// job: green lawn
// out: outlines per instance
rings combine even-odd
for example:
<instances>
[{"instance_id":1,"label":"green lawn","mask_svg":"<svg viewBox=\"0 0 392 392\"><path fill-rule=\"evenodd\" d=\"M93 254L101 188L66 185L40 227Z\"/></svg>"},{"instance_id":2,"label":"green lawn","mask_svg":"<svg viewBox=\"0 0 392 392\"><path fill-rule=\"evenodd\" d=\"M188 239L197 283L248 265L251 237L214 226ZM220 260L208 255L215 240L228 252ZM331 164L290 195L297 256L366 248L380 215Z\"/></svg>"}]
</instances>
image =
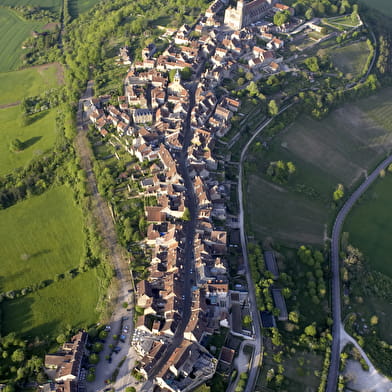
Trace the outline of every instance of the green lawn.
<instances>
[{"instance_id":1,"label":"green lawn","mask_svg":"<svg viewBox=\"0 0 392 392\"><path fill-rule=\"evenodd\" d=\"M74 267L78 267L83 251L84 246L83 219L81 210L74 203L71 189L66 186L49 189L44 194L28 199L0 212L0 238L1 270L0 291L6 291L23 288L46 279L54 279L56 274L64 273Z\"/></svg>"},{"instance_id":2,"label":"green lawn","mask_svg":"<svg viewBox=\"0 0 392 392\"><path fill-rule=\"evenodd\" d=\"M17 67L21 65L20 57L24 51L21 47L23 42L28 38L32 31L38 29L41 25L40 23L22 20L17 14L4 8L0 8L0 45L1 49L0 66L0 72L4 72L16 69ZM11 1L13 5L15 2Z\"/></svg>"},{"instance_id":3,"label":"green lawn","mask_svg":"<svg viewBox=\"0 0 392 392\"><path fill-rule=\"evenodd\" d=\"M45 90L57 87L61 81L58 77L61 72L60 65L56 64L48 64L39 67L29 68L18 71L0 73L0 84L1 88L0 101L0 105L8 104L18 102L24 97L40 95Z\"/></svg>"},{"instance_id":4,"label":"green lawn","mask_svg":"<svg viewBox=\"0 0 392 392\"><path fill-rule=\"evenodd\" d=\"M392 211L390 204L392 193L392 174L388 174L385 178L379 180L370 188L362 199L353 209L348 216L345 223L343 231L349 232L349 242L362 251L373 268L387 275L392 278L392 243L391 239L392 227Z\"/></svg>"},{"instance_id":5,"label":"green lawn","mask_svg":"<svg viewBox=\"0 0 392 392\"><path fill-rule=\"evenodd\" d=\"M361 41L356 43L339 48L337 48L328 51L334 65L340 71L347 76L349 74L353 77L359 76L362 72L366 63L368 57L370 53L366 42Z\"/></svg>"},{"instance_id":6,"label":"green lawn","mask_svg":"<svg viewBox=\"0 0 392 392\"><path fill-rule=\"evenodd\" d=\"M13 169L24 166L30 162L32 158L41 154L51 148L54 144L56 138L55 111L51 110L39 113L33 116L33 122L27 126L22 126L20 119L20 110L18 106L0 110L0 136L2 140L0 147L0 175L4 175L11 172ZM25 145L24 149L19 152L11 152L9 148L10 142L18 137Z\"/></svg>"},{"instance_id":7,"label":"green lawn","mask_svg":"<svg viewBox=\"0 0 392 392\"><path fill-rule=\"evenodd\" d=\"M36 292L12 301L5 301L1 304L3 315L3 330L1 331L4 335L11 332L17 332L29 337L49 335L54 338L71 326L77 328L85 328L90 325L97 322L99 318L99 314L96 308L99 298L98 280L95 270L91 270L77 276L73 279L60 281Z\"/></svg>"},{"instance_id":8,"label":"green lawn","mask_svg":"<svg viewBox=\"0 0 392 392\"><path fill-rule=\"evenodd\" d=\"M268 144L268 149L254 148L248 155L248 167L245 171L246 176L245 199L249 232L261 239L269 236L291 246L296 246L303 243L310 244L323 244L325 227L331 220L335 212L331 207L333 191L340 182L347 191L352 191L354 186L363 178L365 172L372 169L385 156L392 147L391 124L387 128L382 126L382 122L373 120L375 113L382 108L391 116L392 110L392 89L386 89L372 98L367 98L355 105L347 105L335 111L324 120L319 121L303 116L280 133ZM269 163L277 160L292 161L298 170L288 183L283 185L272 182L266 174ZM300 191L299 186L306 191Z\"/></svg>"}]
</instances>

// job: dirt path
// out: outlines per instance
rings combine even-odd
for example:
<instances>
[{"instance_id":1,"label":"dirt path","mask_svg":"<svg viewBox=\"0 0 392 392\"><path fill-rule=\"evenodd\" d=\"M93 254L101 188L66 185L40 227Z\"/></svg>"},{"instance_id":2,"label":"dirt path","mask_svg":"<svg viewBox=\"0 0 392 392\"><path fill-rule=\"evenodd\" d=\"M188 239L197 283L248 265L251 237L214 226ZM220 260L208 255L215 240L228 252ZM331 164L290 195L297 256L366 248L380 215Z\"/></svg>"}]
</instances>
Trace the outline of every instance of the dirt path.
<instances>
[{"instance_id":1,"label":"dirt path","mask_svg":"<svg viewBox=\"0 0 392 392\"><path fill-rule=\"evenodd\" d=\"M0 109L4 109L17 106L20 104L20 101L15 102L6 104L2 104L0 105Z\"/></svg>"},{"instance_id":2,"label":"dirt path","mask_svg":"<svg viewBox=\"0 0 392 392\"><path fill-rule=\"evenodd\" d=\"M362 369L361 365L357 361L349 360L347 363L346 368L343 374L350 380L346 385L353 390L364 392L392 392L392 382L378 373L374 371L366 371Z\"/></svg>"},{"instance_id":3,"label":"dirt path","mask_svg":"<svg viewBox=\"0 0 392 392\"><path fill-rule=\"evenodd\" d=\"M93 153L85 131L83 129L83 99L89 98L93 93L93 82L91 81L87 84L87 89L79 103L79 108L77 118L77 125L78 131L75 141L75 147L77 154L80 159L80 164L87 176L88 190L91 196L92 206L92 213L97 223L99 232L102 237L104 246L107 252L110 261L115 272L115 277L109 291L108 297L112 302L113 311L110 320L111 332L104 345L104 349L100 354L101 360L97 366L96 371L96 379L94 383L88 385L88 391L94 392L103 391L106 387L104 381L109 378L118 365L122 358L127 357L128 359L122 367L122 372L128 375L134 363L136 356L128 340L133 330L133 306L130 312L125 309L122 305L126 302L133 304L133 293L129 293L128 290L133 289L133 283L127 260L122 249L117 240L117 235L108 203L104 199L98 192L96 180L92 165ZM109 345L111 342L111 335L121 333L122 320L127 320L126 323L130 328L130 332L125 343L120 344L121 350L119 354L114 356L111 364L104 360L105 357L110 355L112 350ZM122 376L118 381L119 386L117 390L125 389L133 380ZM125 365L127 369L123 369Z\"/></svg>"}]
</instances>

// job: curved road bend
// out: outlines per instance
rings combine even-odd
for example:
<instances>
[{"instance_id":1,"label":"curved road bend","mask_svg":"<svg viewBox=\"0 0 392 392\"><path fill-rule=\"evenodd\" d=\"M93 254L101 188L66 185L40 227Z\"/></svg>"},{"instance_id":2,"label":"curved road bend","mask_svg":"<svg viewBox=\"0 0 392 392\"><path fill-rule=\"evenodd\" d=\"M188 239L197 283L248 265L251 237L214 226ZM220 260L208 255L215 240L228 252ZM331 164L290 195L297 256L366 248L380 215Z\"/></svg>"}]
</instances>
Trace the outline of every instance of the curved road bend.
<instances>
[{"instance_id":1,"label":"curved road bend","mask_svg":"<svg viewBox=\"0 0 392 392\"><path fill-rule=\"evenodd\" d=\"M94 383L88 384L88 390L95 392L103 390L105 387L104 380L110 377L117 366L119 361L125 356L132 355L131 351L126 343L122 345L121 353L113 357L113 362L109 365L103 358L111 353L109 346L112 334L118 334L120 331L122 317L128 317L127 323L133 330L133 312L128 312L122 306L123 302L133 302L127 289L132 288L132 281L127 262L123 256L123 252L117 241L117 237L108 204L98 192L96 180L92 166L91 158L92 151L89 142L83 129L84 124L83 113L83 101L93 96L93 81L89 81L86 90L79 101L77 117L77 128L78 132L75 141L75 148L80 160L81 167L86 172L88 185L92 201L92 211L94 216L98 223L98 226L115 272L118 286L115 307L110 321L111 331L105 343L103 352L100 353L101 360L96 369L96 379ZM129 366L133 365L128 362Z\"/></svg>"},{"instance_id":2,"label":"curved road bend","mask_svg":"<svg viewBox=\"0 0 392 392\"><path fill-rule=\"evenodd\" d=\"M191 291L192 286L191 279L192 277L191 272L193 261L193 247L195 232L197 213L197 203L192 180L191 179L186 164L188 147L192 136L192 131L190 121L191 111L195 103L195 94L197 81L189 87L189 107L186 119L183 126L184 134L183 147L181 152L177 153L176 157L179 171L183 179L186 190L186 205L190 212L191 219L184 226L186 240L183 252L183 273L182 277L184 284L184 297L183 310L180 321L173 337L166 350L151 371L149 379L143 386L142 391L146 391L150 392L152 388L153 379L170 357L173 352L181 343L183 339L184 331L188 323L191 313L192 298Z\"/></svg>"},{"instance_id":3,"label":"curved road bend","mask_svg":"<svg viewBox=\"0 0 392 392\"><path fill-rule=\"evenodd\" d=\"M254 391L254 386L257 380L258 372L261 361L262 343L261 325L261 320L257 305L255 293L255 289L250 271L247 248L247 243L244 222L243 191L243 166L248 148L254 140L260 133L264 129L273 121L275 117L272 117L264 122L260 125L244 147L241 154L239 167L238 186L239 215L240 233L242 251L246 274L249 296L249 304L255 332L255 341L253 355L250 367L248 380L245 392L250 392ZM277 116L278 116L294 104L290 104L280 110Z\"/></svg>"},{"instance_id":4,"label":"curved road bend","mask_svg":"<svg viewBox=\"0 0 392 392\"><path fill-rule=\"evenodd\" d=\"M337 385L337 381L339 373L341 329L342 328L341 313L340 275L339 270L339 259L340 237L342 226L347 215L353 206L373 182L378 178L380 171L387 168L392 162L392 154L382 162L378 166L349 198L342 207L338 214L333 227L331 249L332 277L332 301L333 323L332 333L333 337L331 357L331 362L328 375L326 392L336 392Z\"/></svg>"}]
</instances>

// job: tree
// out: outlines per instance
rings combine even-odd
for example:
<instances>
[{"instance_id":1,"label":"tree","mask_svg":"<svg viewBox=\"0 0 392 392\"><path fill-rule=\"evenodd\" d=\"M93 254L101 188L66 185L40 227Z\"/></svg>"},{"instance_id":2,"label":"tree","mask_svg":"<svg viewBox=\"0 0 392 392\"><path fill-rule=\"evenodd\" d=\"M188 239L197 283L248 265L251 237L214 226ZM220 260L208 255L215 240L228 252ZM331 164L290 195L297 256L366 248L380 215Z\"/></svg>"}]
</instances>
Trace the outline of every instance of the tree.
<instances>
[{"instance_id":1,"label":"tree","mask_svg":"<svg viewBox=\"0 0 392 392\"><path fill-rule=\"evenodd\" d=\"M243 324L248 327L252 324L252 319L250 315L245 315L243 318Z\"/></svg>"},{"instance_id":2,"label":"tree","mask_svg":"<svg viewBox=\"0 0 392 392\"><path fill-rule=\"evenodd\" d=\"M314 16L314 12L312 8L308 8L306 12L305 13L305 18L308 20L312 19Z\"/></svg>"},{"instance_id":3,"label":"tree","mask_svg":"<svg viewBox=\"0 0 392 392\"><path fill-rule=\"evenodd\" d=\"M375 315L373 315L370 320L371 325L377 325L378 323L378 317Z\"/></svg>"},{"instance_id":4,"label":"tree","mask_svg":"<svg viewBox=\"0 0 392 392\"><path fill-rule=\"evenodd\" d=\"M93 382L95 379L95 373L93 373L89 372L86 379L87 379L88 382Z\"/></svg>"},{"instance_id":5,"label":"tree","mask_svg":"<svg viewBox=\"0 0 392 392\"><path fill-rule=\"evenodd\" d=\"M92 351L95 353L98 353L102 351L103 349L103 344L99 342L95 342L97 343L94 343L92 347Z\"/></svg>"},{"instance_id":6,"label":"tree","mask_svg":"<svg viewBox=\"0 0 392 392\"><path fill-rule=\"evenodd\" d=\"M131 386L132 387L126 387L125 392L136 392L136 391L135 387Z\"/></svg>"},{"instance_id":7,"label":"tree","mask_svg":"<svg viewBox=\"0 0 392 392\"><path fill-rule=\"evenodd\" d=\"M11 152L19 152L23 150L24 146L23 142L22 142L17 138L13 140L12 140L10 144L9 148Z\"/></svg>"},{"instance_id":8,"label":"tree","mask_svg":"<svg viewBox=\"0 0 392 392\"><path fill-rule=\"evenodd\" d=\"M190 67L186 67L182 69L180 73L181 73L181 78L186 81L191 80L192 74L192 69Z\"/></svg>"},{"instance_id":9,"label":"tree","mask_svg":"<svg viewBox=\"0 0 392 392\"><path fill-rule=\"evenodd\" d=\"M239 88L240 87L245 83L245 79L242 77L241 77L237 80L237 84Z\"/></svg>"},{"instance_id":10,"label":"tree","mask_svg":"<svg viewBox=\"0 0 392 392\"><path fill-rule=\"evenodd\" d=\"M291 311L289 314L289 320L292 321L292 322L297 324L299 321L299 312L297 311Z\"/></svg>"},{"instance_id":11,"label":"tree","mask_svg":"<svg viewBox=\"0 0 392 392\"><path fill-rule=\"evenodd\" d=\"M281 11L274 14L273 21L276 26L280 26L286 23L290 20L290 15L289 11Z\"/></svg>"},{"instance_id":12,"label":"tree","mask_svg":"<svg viewBox=\"0 0 392 392\"><path fill-rule=\"evenodd\" d=\"M344 188L342 184L338 184L338 185L336 189L333 194L333 199L335 202L338 201L344 197Z\"/></svg>"},{"instance_id":13,"label":"tree","mask_svg":"<svg viewBox=\"0 0 392 392\"><path fill-rule=\"evenodd\" d=\"M273 328L272 329L272 340L271 338L272 343L276 346L278 346L282 345L282 339L280 334L277 328L275 327Z\"/></svg>"},{"instance_id":14,"label":"tree","mask_svg":"<svg viewBox=\"0 0 392 392\"><path fill-rule=\"evenodd\" d=\"M318 58L314 56L306 59L304 63L311 72L319 72L320 68L319 69Z\"/></svg>"},{"instance_id":15,"label":"tree","mask_svg":"<svg viewBox=\"0 0 392 392\"><path fill-rule=\"evenodd\" d=\"M247 89L249 92L250 96L257 96L259 92L257 85L254 81L251 81L247 87Z\"/></svg>"},{"instance_id":16,"label":"tree","mask_svg":"<svg viewBox=\"0 0 392 392\"><path fill-rule=\"evenodd\" d=\"M277 103L276 104L275 100L271 100L268 104L268 111L271 117L272 116L276 116L278 114L279 110Z\"/></svg>"},{"instance_id":17,"label":"tree","mask_svg":"<svg viewBox=\"0 0 392 392\"><path fill-rule=\"evenodd\" d=\"M12 361L16 363L22 362L24 360L25 356L25 355L22 349L18 349L14 351L11 357Z\"/></svg>"},{"instance_id":18,"label":"tree","mask_svg":"<svg viewBox=\"0 0 392 392\"><path fill-rule=\"evenodd\" d=\"M45 384L47 382L47 378L46 374L42 371L39 371L37 375L36 380L38 384Z\"/></svg>"},{"instance_id":19,"label":"tree","mask_svg":"<svg viewBox=\"0 0 392 392\"><path fill-rule=\"evenodd\" d=\"M294 174L296 170L296 169L295 165L291 162L287 162L287 167L289 174Z\"/></svg>"},{"instance_id":20,"label":"tree","mask_svg":"<svg viewBox=\"0 0 392 392\"><path fill-rule=\"evenodd\" d=\"M184 212L182 218L185 221L190 221L191 219L190 212L188 208L186 207L184 210Z\"/></svg>"},{"instance_id":21,"label":"tree","mask_svg":"<svg viewBox=\"0 0 392 392\"><path fill-rule=\"evenodd\" d=\"M89 363L92 364L97 364L99 361L99 355L95 353L94 353L90 355L89 359Z\"/></svg>"},{"instance_id":22,"label":"tree","mask_svg":"<svg viewBox=\"0 0 392 392\"><path fill-rule=\"evenodd\" d=\"M247 73L246 71L245 77L247 81L252 81L254 77L252 73L248 71Z\"/></svg>"},{"instance_id":23,"label":"tree","mask_svg":"<svg viewBox=\"0 0 392 392\"><path fill-rule=\"evenodd\" d=\"M99 339L106 339L108 335L108 332L104 330L103 330L99 332Z\"/></svg>"},{"instance_id":24,"label":"tree","mask_svg":"<svg viewBox=\"0 0 392 392\"><path fill-rule=\"evenodd\" d=\"M317 331L314 323L310 325L304 328L306 329L304 331L306 335L314 337L316 335Z\"/></svg>"}]
</instances>

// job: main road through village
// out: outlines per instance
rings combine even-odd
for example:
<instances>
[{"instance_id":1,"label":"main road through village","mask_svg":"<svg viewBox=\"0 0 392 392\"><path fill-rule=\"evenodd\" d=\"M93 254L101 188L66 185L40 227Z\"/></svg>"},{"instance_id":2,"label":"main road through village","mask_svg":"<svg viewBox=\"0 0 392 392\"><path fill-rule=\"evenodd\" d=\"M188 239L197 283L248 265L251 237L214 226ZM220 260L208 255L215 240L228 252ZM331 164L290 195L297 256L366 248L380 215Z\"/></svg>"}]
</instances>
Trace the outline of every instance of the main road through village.
<instances>
[{"instance_id":1,"label":"main road through village","mask_svg":"<svg viewBox=\"0 0 392 392\"><path fill-rule=\"evenodd\" d=\"M153 379L169 358L174 351L181 343L183 339L184 331L190 318L192 299L192 269L194 254L193 247L195 232L197 212L197 202L192 181L190 177L186 163L187 159L187 151L192 135L190 120L192 108L195 106L195 93L197 85L197 77L195 81L188 86L189 98L189 107L186 119L183 128L183 147L180 153L175 154L175 158L178 164L180 173L183 179L186 190L185 197L186 206L189 210L191 219L184 224L185 236L185 242L183 250L183 273L182 277L184 284L184 299L183 310L179 324L171 341L162 356L157 362L151 371L149 379L143 386L142 391L151 391Z\"/></svg>"}]
</instances>

